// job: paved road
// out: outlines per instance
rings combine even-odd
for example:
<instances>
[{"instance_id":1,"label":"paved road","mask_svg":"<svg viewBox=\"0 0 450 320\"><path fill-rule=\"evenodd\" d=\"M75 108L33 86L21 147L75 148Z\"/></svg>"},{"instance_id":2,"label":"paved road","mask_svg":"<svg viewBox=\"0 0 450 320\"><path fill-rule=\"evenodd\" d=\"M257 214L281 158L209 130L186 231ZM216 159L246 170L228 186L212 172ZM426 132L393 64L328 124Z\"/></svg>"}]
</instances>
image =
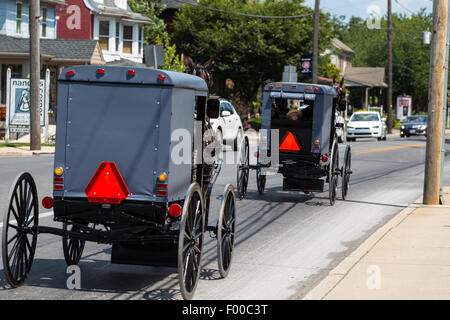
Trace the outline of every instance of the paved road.
<instances>
[{"instance_id":1,"label":"paved road","mask_svg":"<svg viewBox=\"0 0 450 320\"><path fill-rule=\"evenodd\" d=\"M268 177L265 195L260 196L257 191L254 171L250 176L249 192L246 200L238 201L238 217L236 249L233 264L228 278L220 279L217 269L215 240L207 236L201 279L195 295L195 299L285 299L301 297L382 224L420 196L422 192L425 150L423 137L407 139L392 138L385 142L365 140L352 143L353 152L352 163L354 173L347 202L339 200L330 208L326 193L309 195L281 191L281 176ZM6 286L3 274L0 269L0 299L181 299L175 269L113 265L109 263L110 246L87 243L83 260L80 262L82 290L69 290L66 286L67 276L60 238L49 235L40 235L35 259L30 276L25 286L12 290ZM23 158L0 158L0 211L5 210L6 194L15 175L22 169L30 170L36 178L41 197L50 193L51 184L52 156L38 156ZM223 189L227 183L235 183L236 170L234 166L224 167L214 189L210 222L215 223ZM445 184L450 186L450 157L446 157ZM56 225L49 216L40 220L43 225ZM450 151L450 141L447 141L447 151Z\"/></svg>"}]
</instances>

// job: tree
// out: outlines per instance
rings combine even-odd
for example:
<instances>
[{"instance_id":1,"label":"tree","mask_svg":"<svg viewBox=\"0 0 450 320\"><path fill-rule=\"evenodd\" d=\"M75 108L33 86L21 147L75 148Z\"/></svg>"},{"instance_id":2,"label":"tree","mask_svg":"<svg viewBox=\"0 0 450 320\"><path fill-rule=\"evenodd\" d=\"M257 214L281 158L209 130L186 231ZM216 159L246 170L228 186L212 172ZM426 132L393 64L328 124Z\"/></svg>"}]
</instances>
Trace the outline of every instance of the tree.
<instances>
[{"instance_id":1,"label":"tree","mask_svg":"<svg viewBox=\"0 0 450 320\"><path fill-rule=\"evenodd\" d=\"M157 44L161 44L164 46L165 64L161 69L182 72L186 69L185 68L180 56L176 54L176 44L170 44L170 39L166 29L166 23L159 17L166 6L161 5L159 0L127 0L130 7L134 12L142 14L148 17L152 20L152 24L144 27L144 45Z\"/></svg>"},{"instance_id":2,"label":"tree","mask_svg":"<svg viewBox=\"0 0 450 320\"><path fill-rule=\"evenodd\" d=\"M160 0L128 0L128 4L133 12L142 14L150 18L153 23L144 27L144 44L148 45L150 44L154 44L159 36L162 39L170 38L166 30L166 25L163 19L159 18L162 12L165 8L165 6L160 4Z\"/></svg>"},{"instance_id":3,"label":"tree","mask_svg":"<svg viewBox=\"0 0 450 320\"><path fill-rule=\"evenodd\" d=\"M427 30L431 30L432 22L432 15L427 13L423 9L417 13L410 16L397 14L393 14L393 92L394 102L397 95L408 94L413 97L413 106L416 106L416 111L425 110L427 105L430 52L430 46L422 44L422 31ZM357 17L352 17L346 27L341 28L339 38L354 50L356 54L352 62L352 66L385 67L387 71L387 37L386 32L387 22L385 17L381 22L381 29L368 29L365 21ZM354 100L360 99L357 94L352 94Z\"/></svg>"},{"instance_id":4,"label":"tree","mask_svg":"<svg viewBox=\"0 0 450 320\"><path fill-rule=\"evenodd\" d=\"M223 0L199 0L201 5L229 11L269 16L277 16L311 14L307 17L294 19L270 19L252 18L208 10L193 6L184 6L177 14L173 24L174 30L174 37L177 47L197 61L203 62L212 57L215 62L213 72L219 84L216 88L217 93L223 96L232 96L246 105L242 115L256 98L261 86L270 81L280 81L284 65L296 65L299 69L301 54L312 53L313 20L312 9L303 5L303 0L267 0L263 1ZM324 51L329 45L333 34L329 15L321 13L320 40L320 51ZM224 84L226 79L232 79L234 86L232 90L226 89ZM325 65L329 63L329 59L322 59L320 63Z\"/></svg>"},{"instance_id":5,"label":"tree","mask_svg":"<svg viewBox=\"0 0 450 320\"><path fill-rule=\"evenodd\" d=\"M170 45L168 37L163 40L158 36L156 40L156 44L162 44L164 47L164 52L165 62L164 66L161 67L161 69L179 72L184 72L185 70L185 66L181 57L181 56L176 54L176 44Z\"/></svg>"}]
</instances>

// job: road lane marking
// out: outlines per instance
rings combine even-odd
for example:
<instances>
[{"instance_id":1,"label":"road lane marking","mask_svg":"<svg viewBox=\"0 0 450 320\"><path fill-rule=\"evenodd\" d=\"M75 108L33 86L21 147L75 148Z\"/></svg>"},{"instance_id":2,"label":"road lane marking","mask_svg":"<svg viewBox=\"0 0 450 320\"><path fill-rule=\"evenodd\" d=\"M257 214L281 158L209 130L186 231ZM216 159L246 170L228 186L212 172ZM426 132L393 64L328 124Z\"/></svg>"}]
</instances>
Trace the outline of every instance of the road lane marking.
<instances>
[{"instance_id":1,"label":"road lane marking","mask_svg":"<svg viewBox=\"0 0 450 320\"><path fill-rule=\"evenodd\" d=\"M389 151L403 149L411 148L416 147L421 147L426 146L426 143L419 143L417 144L406 145L400 146L394 146L378 148L366 149L362 150L354 151L351 153L358 154L363 154L375 152Z\"/></svg>"},{"instance_id":2,"label":"road lane marking","mask_svg":"<svg viewBox=\"0 0 450 320\"><path fill-rule=\"evenodd\" d=\"M53 211L49 211L47 212L46 212L39 214L39 218L42 219L40 218L45 218L53 215ZM0 224L0 228L3 228L4 223L2 221ZM8 221L12 224L13 224L16 222L12 220Z\"/></svg>"},{"instance_id":3,"label":"road lane marking","mask_svg":"<svg viewBox=\"0 0 450 320\"><path fill-rule=\"evenodd\" d=\"M418 147L422 147L426 146L426 143L417 143L419 144L414 144L398 146L394 146L378 148L365 149L363 150L354 151L351 153L358 154L364 154L376 152L389 151L403 149ZM445 136L446 140L450 138L450 136Z\"/></svg>"}]
</instances>

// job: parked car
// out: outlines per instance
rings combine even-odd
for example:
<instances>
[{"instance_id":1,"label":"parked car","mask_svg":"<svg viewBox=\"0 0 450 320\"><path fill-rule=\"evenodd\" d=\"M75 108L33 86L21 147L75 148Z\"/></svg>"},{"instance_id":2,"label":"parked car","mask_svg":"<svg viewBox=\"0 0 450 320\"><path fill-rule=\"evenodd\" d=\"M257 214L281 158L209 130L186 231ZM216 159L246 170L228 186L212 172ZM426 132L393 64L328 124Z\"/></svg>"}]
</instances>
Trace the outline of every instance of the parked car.
<instances>
[{"instance_id":1,"label":"parked car","mask_svg":"<svg viewBox=\"0 0 450 320\"><path fill-rule=\"evenodd\" d=\"M358 138L376 138L379 140L386 140L386 124L384 119L380 116L379 112L365 111L367 112L355 112L351 117L347 125L347 141L354 141Z\"/></svg>"},{"instance_id":2,"label":"parked car","mask_svg":"<svg viewBox=\"0 0 450 320\"><path fill-rule=\"evenodd\" d=\"M427 129L428 125L427 122L428 118L427 115L412 115L414 116L409 116L405 118L403 122L401 124L400 137L402 138L406 136L407 137L411 136L412 135L427 135Z\"/></svg>"},{"instance_id":3,"label":"parked car","mask_svg":"<svg viewBox=\"0 0 450 320\"><path fill-rule=\"evenodd\" d=\"M219 98L210 97L209 99L218 99L220 102L220 116L218 119L214 119L210 122L218 140L221 141L225 144L232 144L233 150L237 151L239 144L242 139L243 135L243 128L242 123L240 117L231 103L225 99Z\"/></svg>"},{"instance_id":4,"label":"parked car","mask_svg":"<svg viewBox=\"0 0 450 320\"><path fill-rule=\"evenodd\" d=\"M343 143L344 139L344 133L345 121L338 111L336 111L335 119L336 133L337 138L339 143Z\"/></svg>"}]
</instances>

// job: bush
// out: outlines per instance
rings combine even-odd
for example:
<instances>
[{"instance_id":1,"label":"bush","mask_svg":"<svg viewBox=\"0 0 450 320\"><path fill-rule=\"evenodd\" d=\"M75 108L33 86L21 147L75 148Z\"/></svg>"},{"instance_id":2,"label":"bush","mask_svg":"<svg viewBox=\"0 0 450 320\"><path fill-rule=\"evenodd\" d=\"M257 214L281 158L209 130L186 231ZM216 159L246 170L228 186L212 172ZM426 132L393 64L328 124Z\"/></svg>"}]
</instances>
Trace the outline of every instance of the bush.
<instances>
[{"instance_id":1,"label":"bush","mask_svg":"<svg viewBox=\"0 0 450 320\"><path fill-rule=\"evenodd\" d=\"M250 118L248 121L248 122L251 126L251 128L257 131L259 131L261 126L261 118Z\"/></svg>"}]
</instances>

